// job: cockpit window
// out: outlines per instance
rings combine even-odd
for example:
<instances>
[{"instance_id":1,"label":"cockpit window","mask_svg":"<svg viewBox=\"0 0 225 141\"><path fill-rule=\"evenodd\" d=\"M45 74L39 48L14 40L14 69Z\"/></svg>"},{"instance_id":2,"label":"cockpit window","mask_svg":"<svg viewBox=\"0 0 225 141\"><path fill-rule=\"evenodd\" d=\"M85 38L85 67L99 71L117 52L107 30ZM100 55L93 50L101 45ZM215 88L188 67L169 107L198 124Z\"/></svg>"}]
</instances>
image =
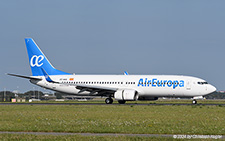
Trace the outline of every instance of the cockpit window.
<instances>
[{"instance_id":1,"label":"cockpit window","mask_svg":"<svg viewBox=\"0 0 225 141\"><path fill-rule=\"evenodd\" d=\"M201 85L208 84L208 82L196 82Z\"/></svg>"}]
</instances>

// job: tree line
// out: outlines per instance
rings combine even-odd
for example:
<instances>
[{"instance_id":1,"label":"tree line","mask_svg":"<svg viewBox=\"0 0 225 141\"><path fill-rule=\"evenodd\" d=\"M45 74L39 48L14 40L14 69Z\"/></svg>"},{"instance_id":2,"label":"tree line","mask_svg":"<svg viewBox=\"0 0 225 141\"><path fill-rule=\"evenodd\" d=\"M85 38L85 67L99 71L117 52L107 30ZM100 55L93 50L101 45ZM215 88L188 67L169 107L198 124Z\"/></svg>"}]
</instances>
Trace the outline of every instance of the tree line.
<instances>
[{"instance_id":1,"label":"tree line","mask_svg":"<svg viewBox=\"0 0 225 141\"><path fill-rule=\"evenodd\" d=\"M3 101L7 102L11 102L11 100L15 98L20 99L26 99L28 101L30 99L38 99L42 100L57 99L61 99L63 94L64 95L66 94L55 92L57 93L52 94L50 94L54 96L46 97L44 93L40 91L31 91L33 90L29 91L24 93L16 93L9 91L1 91L0 94L0 102L4 102Z\"/></svg>"}]
</instances>

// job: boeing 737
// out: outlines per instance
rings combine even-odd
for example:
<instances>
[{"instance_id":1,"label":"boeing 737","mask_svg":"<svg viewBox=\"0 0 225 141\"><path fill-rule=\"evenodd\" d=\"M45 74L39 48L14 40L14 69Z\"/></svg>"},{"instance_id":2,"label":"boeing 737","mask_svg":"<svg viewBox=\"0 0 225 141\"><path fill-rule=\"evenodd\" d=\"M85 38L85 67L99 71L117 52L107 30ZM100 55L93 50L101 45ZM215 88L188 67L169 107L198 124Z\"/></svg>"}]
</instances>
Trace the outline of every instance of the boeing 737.
<instances>
[{"instance_id":1,"label":"boeing 737","mask_svg":"<svg viewBox=\"0 0 225 141\"><path fill-rule=\"evenodd\" d=\"M25 38L25 42L27 49L29 60L30 68L31 66L32 76L26 76L14 74L7 74L9 75L29 79L31 83L42 87L48 89L59 92L81 96L99 96L106 97L105 102L107 104L113 104L113 98L119 102L117 103L123 104L127 101L146 100L156 100L160 97L184 97L193 98L192 104L196 104L197 103L196 99L200 99L209 94L217 90L213 85L209 84L204 80L199 78L190 76L172 75L130 75L126 72L122 75L80 75L67 73L56 69L53 66L43 53L35 42L32 38Z\"/></svg>"}]
</instances>

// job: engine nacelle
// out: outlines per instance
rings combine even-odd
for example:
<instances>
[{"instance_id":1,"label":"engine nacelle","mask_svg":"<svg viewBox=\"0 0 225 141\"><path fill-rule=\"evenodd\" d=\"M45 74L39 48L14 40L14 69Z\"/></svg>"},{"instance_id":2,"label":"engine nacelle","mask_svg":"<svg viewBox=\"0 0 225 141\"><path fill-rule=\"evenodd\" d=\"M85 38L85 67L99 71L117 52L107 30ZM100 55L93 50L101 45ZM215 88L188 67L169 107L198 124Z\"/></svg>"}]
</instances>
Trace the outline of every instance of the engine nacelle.
<instances>
[{"instance_id":1,"label":"engine nacelle","mask_svg":"<svg viewBox=\"0 0 225 141\"><path fill-rule=\"evenodd\" d=\"M116 100L131 101L136 101L138 98L138 92L134 90L127 89L125 90L117 90L114 94L115 101Z\"/></svg>"}]
</instances>

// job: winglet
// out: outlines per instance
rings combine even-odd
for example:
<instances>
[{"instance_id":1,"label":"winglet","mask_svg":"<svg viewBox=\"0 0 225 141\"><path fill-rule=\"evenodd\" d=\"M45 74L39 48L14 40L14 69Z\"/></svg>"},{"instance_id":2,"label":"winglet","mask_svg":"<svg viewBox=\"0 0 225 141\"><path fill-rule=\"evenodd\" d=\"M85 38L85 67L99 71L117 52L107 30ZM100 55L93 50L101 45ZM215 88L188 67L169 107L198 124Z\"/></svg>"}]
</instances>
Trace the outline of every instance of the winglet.
<instances>
[{"instance_id":1,"label":"winglet","mask_svg":"<svg viewBox=\"0 0 225 141\"><path fill-rule=\"evenodd\" d=\"M127 71L124 71L124 75L129 75Z\"/></svg>"}]
</instances>

